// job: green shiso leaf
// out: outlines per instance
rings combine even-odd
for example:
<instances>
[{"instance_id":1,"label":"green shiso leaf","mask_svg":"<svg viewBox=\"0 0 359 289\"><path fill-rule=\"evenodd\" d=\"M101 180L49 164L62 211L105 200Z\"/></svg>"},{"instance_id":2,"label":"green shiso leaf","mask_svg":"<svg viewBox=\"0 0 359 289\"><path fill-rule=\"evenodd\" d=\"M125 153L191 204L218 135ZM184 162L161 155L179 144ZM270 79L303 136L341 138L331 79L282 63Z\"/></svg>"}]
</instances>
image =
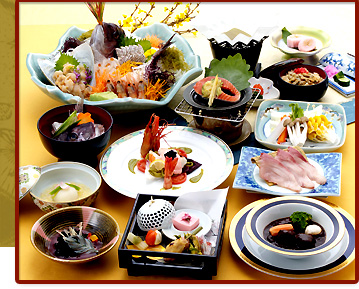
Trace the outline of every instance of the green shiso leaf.
<instances>
[{"instance_id":1,"label":"green shiso leaf","mask_svg":"<svg viewBox=\"0 0 359 289\"><path fill-rule=\"evenodd\" d=\"M285 44L287 45L287 37L293 34L287 30L286 27L283 27L282 32L282 38Z\"/></svg>"},{"instance_id":2,"label":"green shiso leaf","mask_svg":"<svg viewBox=\"0 0 359 289\"><path fill-rule=\"evenodd\" d=\"M77 111L75 110L65 121L58 129L54 134L53 137L57 137L58 136L62 133L64 132L72 125L79 122L80 120L77 119Z\"/></svg>"},{"instance_id":3,"label":"green shiso leaf","mask_svg":"<svg viewBox=\"0 0 359 289\"><path fill-rule=\"evenodd\" d=\"M123 36L122 38L121 36L119 43L119 47L127 46L132 45L141 45L144 51L145 52L150 49L151 49L151 44L149 40L144 39L136 40L135 38L131 37Z\"/></svg>"},{"instance_id":4,"label":"green shiso leaf","mask_svg":"<svg viewBox=\"0 0 359 289\"><path fill-rule=\"evenodd\" d=\"M72 56L68 55L65 53L61 53L61 55L57 61L55 65L55 71L57 71L62 70L64 65L67 63L73 64L75 67L75 68L80 64L78 60Z\"/></svg>"},{"instance_id":5,"label":"green shiso leaf","mask_svg":"<svg viewBox=\"0 0 359 289\"><path fill-rule=\"evenodd\" d=\"M237 55L232 56L228 56L228 58L224 58L220 60L216 59L213 59L210 64L209 68L205 68L205 77L219 75L217 76L228 80L236 87L238 91L240 91L250 86L249 79L253 76L253 72L249 71L250 65L245 63L247 62L242 58L240 53L235 54Z\"/></svg>"},{"instance_id":6,"label":"green shiso leaf","mask_svg":"<svg viewBox=\"0 0 359 289\"><path fill-rule=\"evenodd\" d=\"M296 103L292 103L288 105L291 107L292 112L290 116L290 117L293 122L296 118L300 118L304 116L304 110Z\"/></svg>"}]
</instances>

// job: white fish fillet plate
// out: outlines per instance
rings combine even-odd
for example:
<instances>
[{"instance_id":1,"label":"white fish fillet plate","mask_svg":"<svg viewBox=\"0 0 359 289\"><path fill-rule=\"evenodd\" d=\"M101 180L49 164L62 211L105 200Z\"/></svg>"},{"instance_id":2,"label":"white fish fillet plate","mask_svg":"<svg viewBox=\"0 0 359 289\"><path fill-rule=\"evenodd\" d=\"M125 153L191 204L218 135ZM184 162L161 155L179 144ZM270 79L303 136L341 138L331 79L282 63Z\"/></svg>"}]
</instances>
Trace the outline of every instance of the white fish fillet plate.
<instances>
[{"instance_id":1,"label":"white fish fillet plate","mask_svg":"<svg viewBox=\"0 0 359 289\"><path fill-rule=\"evenodd\" d=\"M342 157L341 153L320 153L306 154L308 161L318 169L318 171L323 173L327 180L327 183L323 185L316 184L315 188L311 190L303 188L301 192L297 193L288 189L282 188L276 185L272 186L267 185L265 181L259 177L259 170L257 166L250 161L252 157L258 156L262 153L268 153L273 151L252 147L243 147L241 153L237 171L232 188L243 189L250 191L280 196L295 195L317 197L340 196L341 178L341 163Z\"/></svg>"}]
</instances>

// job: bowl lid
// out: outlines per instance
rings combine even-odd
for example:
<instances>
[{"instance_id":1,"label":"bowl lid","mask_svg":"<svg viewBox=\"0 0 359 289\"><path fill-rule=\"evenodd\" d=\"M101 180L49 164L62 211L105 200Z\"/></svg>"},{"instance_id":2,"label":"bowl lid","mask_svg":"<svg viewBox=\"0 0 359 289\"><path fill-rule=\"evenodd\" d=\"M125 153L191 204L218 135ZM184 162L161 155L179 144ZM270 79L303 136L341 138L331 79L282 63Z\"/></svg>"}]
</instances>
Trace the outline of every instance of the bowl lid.
<instances>
[{"instance_id":1,"label":"bowl lid","mask_svg":"<svg viewBox=\"0 0 359 289\"><path fill-rule=\"evenodd\" d=\"M34 186L40 178L41 174L41 168L37 166L31 165L27 165L29 166L24 166L19 168L19 200L20 200L29 193L29 192Z\"/></svg>"},{"instance_id":2,"label":"bowl lid","mask_svg":"<svg viewBox=\"0 0 359 289\"><path fill-rule=\"evenodd\" d=\"M283 69L287 66L289 66L297 64L302 64L304 61L304 59L300 58L292 58L287 60L281 61L270 66L261 71L259 74L260 77L267 78L275 82L278 76L279 71Z\"/></svg>"}]
</instances>

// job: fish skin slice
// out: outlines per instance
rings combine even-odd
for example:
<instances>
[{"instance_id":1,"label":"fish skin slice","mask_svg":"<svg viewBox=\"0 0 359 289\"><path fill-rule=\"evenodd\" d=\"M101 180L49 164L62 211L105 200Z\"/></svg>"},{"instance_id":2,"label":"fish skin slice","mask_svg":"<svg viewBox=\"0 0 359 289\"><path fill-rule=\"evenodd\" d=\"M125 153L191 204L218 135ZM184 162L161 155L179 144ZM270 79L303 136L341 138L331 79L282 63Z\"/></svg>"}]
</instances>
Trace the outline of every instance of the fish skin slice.
<instances>
[{"instance_id":1,"label":"fish skin slice","mask_svg":"<svg viewBox=\"0 0 359 289\"><path fill-rule=\"evenodd\" d=\"M303 188L314 189L315 185L314 184L309 177L307 171L306 171L300 166L297 163L293 156L287 151L281 150L283 149L278 149L277 154L275 157L278 161L288 169L295 177L297 181L300 185Z\"/></svg>"},{"instance_id":2,"label":"fish skin slice","mask_svg":"<svg viewBox=\"0 0 359 289\"><path fill-rule=\"evenodd\" d=\"M297 150L291 147L288 147L288 152L293 156L295 160L298 164L300 166L306 171L309 178L313 181L317 182L317 183L322 185L326 183L327 181L325 177L326 176L321 175L315 167L309 163L307 159Z\"/></svg>"},{"instance_id":3,"label":"fish skin slice","mask_svg":"<svg viewBox=\"0 0 359 289\"><path fill-rule=\"evenodd\" d=\"M259 168L259 174L261 178L267 181L272 182L276 184L281 187L291 190L298 193L302 190L302 188L292 173L288 171L288 169L272 156L266 153L262 153L258 161L260 165Z\"/></svg>"}]
</instances>

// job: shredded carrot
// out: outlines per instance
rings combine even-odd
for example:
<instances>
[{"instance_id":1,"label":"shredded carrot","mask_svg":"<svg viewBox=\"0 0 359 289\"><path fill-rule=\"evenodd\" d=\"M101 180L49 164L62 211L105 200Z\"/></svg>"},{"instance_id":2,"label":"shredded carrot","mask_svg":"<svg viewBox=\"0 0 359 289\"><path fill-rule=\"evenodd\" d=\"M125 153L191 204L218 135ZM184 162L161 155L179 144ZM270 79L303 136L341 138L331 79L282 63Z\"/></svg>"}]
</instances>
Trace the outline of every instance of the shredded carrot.
<instances>
[{"instance_id":1,"label":"shredded carrot","mask_svg":"<svg viewBox=\"0 0 359 289\"><path fill-rule=\"evenodd\" d=\"M146 89L145 94L146 99L153 100L157 100L161 98L165 98L165 94L169 89L170 88L165 89L166 82L167 81L163 80L158 79L155 84L151 84L153 83L149 82Z\"/></svg>"},{"instance_id":2,"label":"shredded carrot","mask_svg":"<svg viewBox=\"0 0 359 289\"><path fill-rule=\"evenodd\" d=\"M106 69L104 69L102 73L98 70L96 71L95 76L96 82L95 86L89 86L92 88L92 92L91 93L105 92L107 90L106 88L107 80L110 79L108 73Z\"/></svg>"},{"instance_id":3,"label":"shredded carrot","mask_svg":"<svg viewBox=\"0 0 359 289\"><path fill-rule=\"evenodd\" d=\"M79 119L80 121L78 124L78 125L90 122L93 122L94 124L94 120L91 118L91 114L88 112L84 113L79 113L77 117L78 121Z\"/></svg>"},{"instance_id":4,"label":"shredded carrot","mask_svg":"<svg viewBox=\"0 0 359 289\"><path fill-rule=\"evenodd\" d=\"M279 231L283 230L287 230L289 231L294 230L293 225L291 224L281 224L270 228L270 230L269 230L271 235L274 236L278 235Z\"/></svg>"},{"instance_id":5,"label":"shredded carrot","mask_svg":"<svg viewBox=\"0 0 359 289\"><path fill-rule=\"evenodd\" d=\"M141 62L135 62L130 60L125 62L119 66L118 65L115 71L114 71L112 75L115 79L119 79L127 74L127 73L132 72L133 67L134 67L138 66L142 64Z\"/></svg>"},{"instance_id":6,"label":"shredded carrot","mask_svg":"<svg viewBox=\"0 0 359 289\"><path fill-rule=\"evenodd\" d=\"M152 47L157 48L161 48L159 47L163 44L163 40L162 40L155 35L147 35L145 38L145 39L150 41Z\"/></svg>"}]
</instances>

